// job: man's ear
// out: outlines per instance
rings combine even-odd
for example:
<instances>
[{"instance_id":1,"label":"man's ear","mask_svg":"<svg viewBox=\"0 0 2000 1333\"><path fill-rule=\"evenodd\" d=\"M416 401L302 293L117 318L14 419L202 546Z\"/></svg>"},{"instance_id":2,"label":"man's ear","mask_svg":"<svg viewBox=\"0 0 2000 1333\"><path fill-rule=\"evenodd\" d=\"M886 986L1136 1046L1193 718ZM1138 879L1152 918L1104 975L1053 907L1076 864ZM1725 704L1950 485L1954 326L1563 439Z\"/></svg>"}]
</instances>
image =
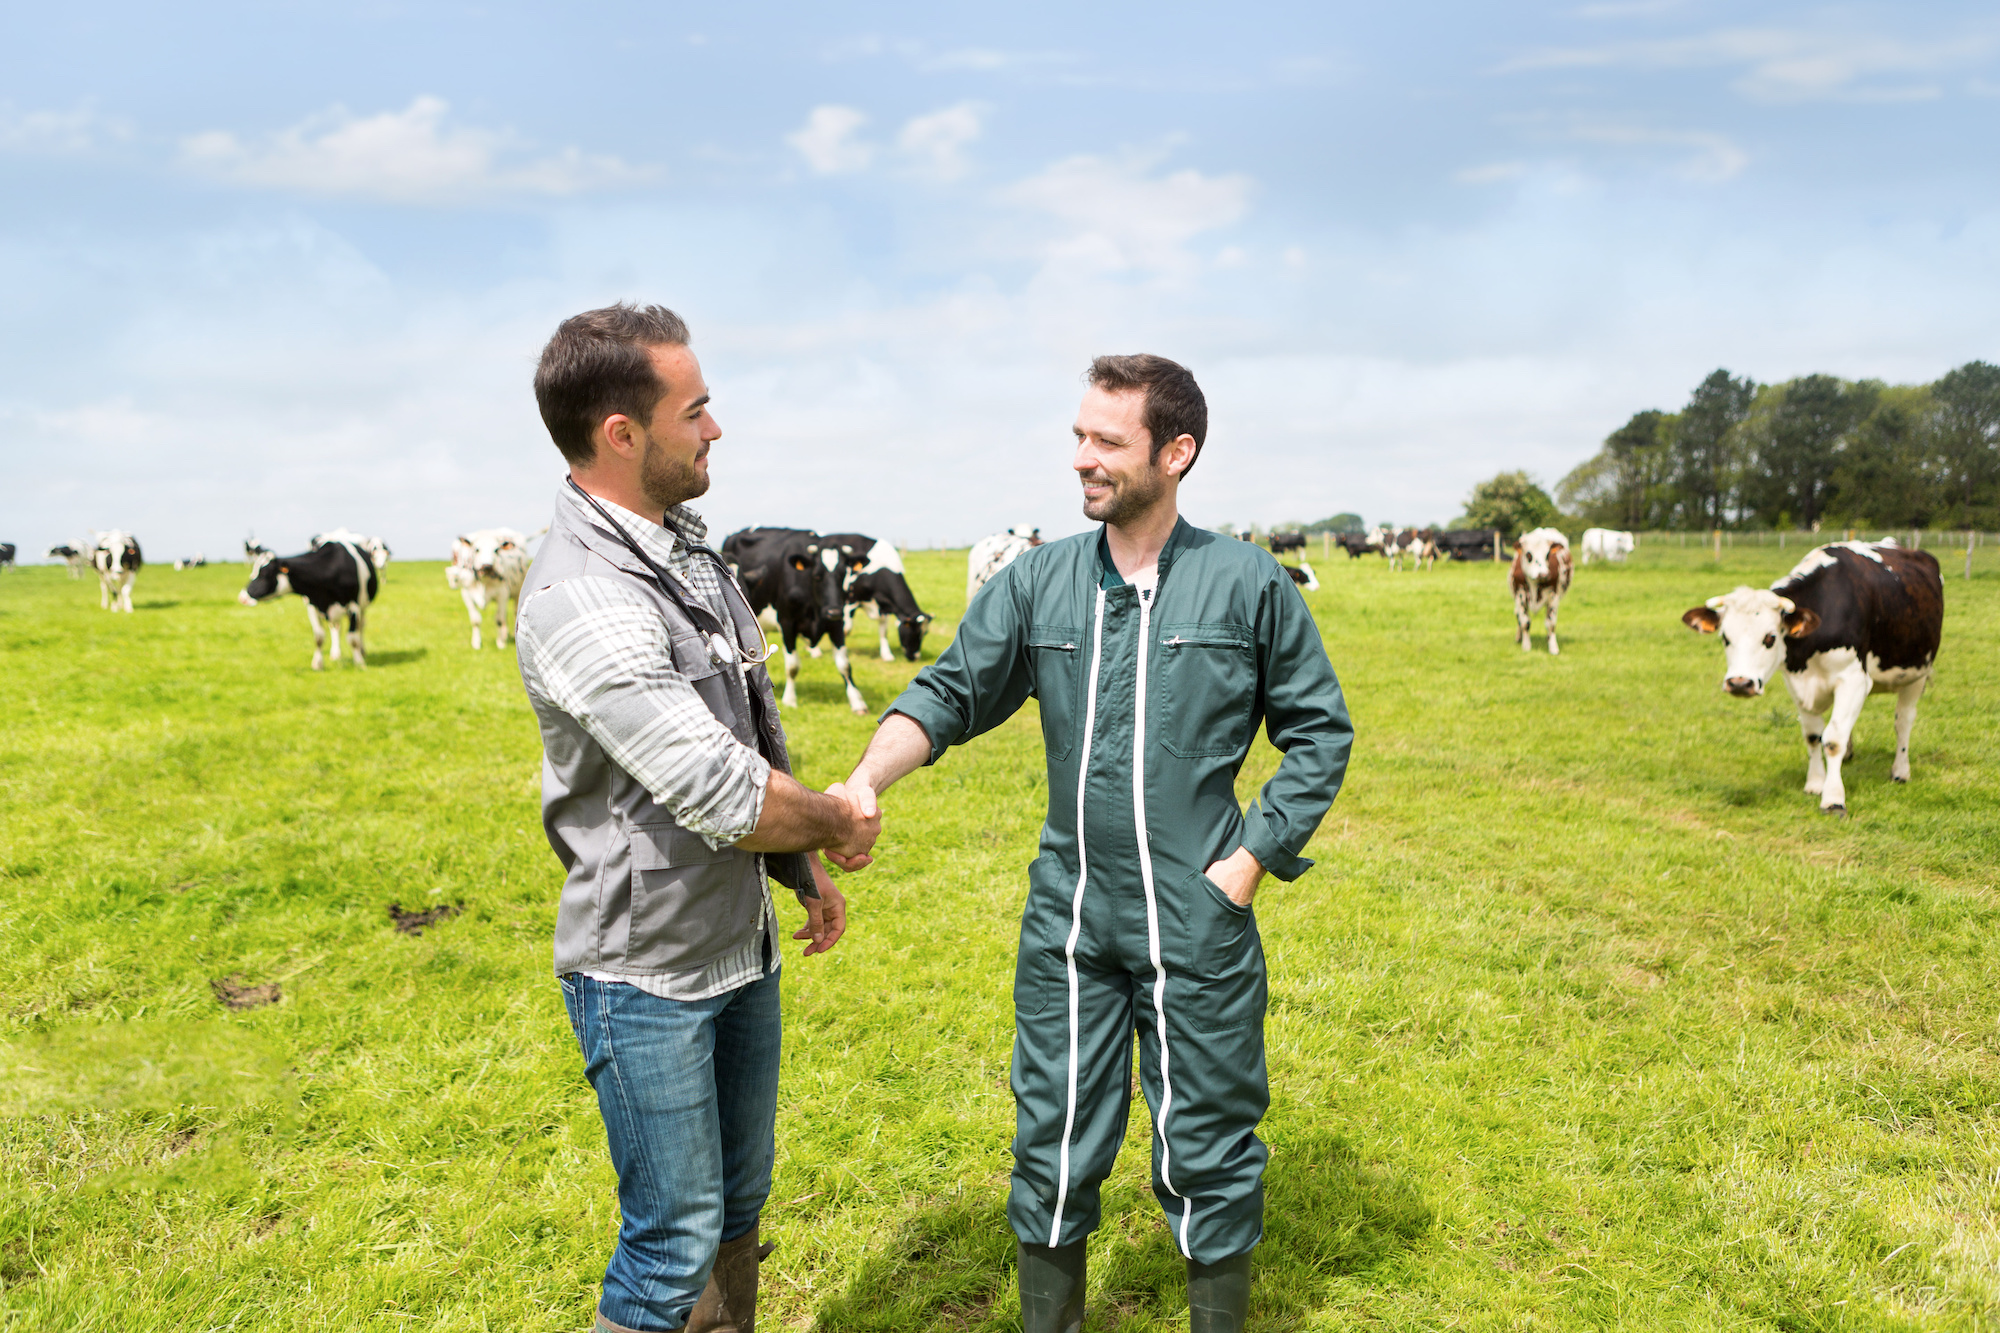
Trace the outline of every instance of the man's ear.
<instances>
[{"instance_id":1,"label":"man's ear","mask_svg":"<svg viewBox=\"0 0 2000 1333\"><path fill-rule=\"evenodd\" d=\"M1166 448L1164 463L1169 474L1177 477L1185 472L1191 465L1196 455L1197 447L1191 435L1184 433L1175 438Z\"/></svg>"},{"instance_id":2,"label":"man's ear","mask_svg":"<svg viewBox=\"0 0 2000 1333\"><path fill-rule=\"evenodd\" d=\"M636 425L629 416L621 413L613 413L602 420L596 434L597 453L593 461L601 460L607 447L615 456L627 459L635 458L639 445L635 432Z\"/></svg>"},{"instance_id":3,"label":"man's ear","mask_svg":"<svg viewBox=\"0 0 2000 1333\"><path fill-rule=\"evenodd\" d=\"M1682 620L1690 628L1700 633L1714 633L1719 630L1720 618L1716 611L1706 606L1701 606L1690 609L1683 615Z\"/></svg>"},{"instance_id":4,"label":"man's ear","mask_svg":"<svg viewBox=\"0 0 2000 1333\"><path fill-rule=\"evenodd\" d=\"M1797 638L1809 635L1819 627L1822 620L1818 613L1809 608L1799 608L1783 616L1782 619L1787 637Z\"/></svg>"}]
</instances>

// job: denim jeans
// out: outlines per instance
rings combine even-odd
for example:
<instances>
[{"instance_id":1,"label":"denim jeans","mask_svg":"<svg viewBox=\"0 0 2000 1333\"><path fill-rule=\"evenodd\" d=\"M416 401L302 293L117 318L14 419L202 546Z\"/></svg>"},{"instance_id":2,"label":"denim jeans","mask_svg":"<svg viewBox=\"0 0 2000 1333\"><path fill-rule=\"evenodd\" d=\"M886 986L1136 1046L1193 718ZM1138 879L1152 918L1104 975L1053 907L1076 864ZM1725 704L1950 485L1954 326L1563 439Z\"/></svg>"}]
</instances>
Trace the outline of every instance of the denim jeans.
<instances>
[{"instance_id":1,"label":"denim jeans","mask_svg":"<svg viewBox=\"0 0 2000 1333\"><path fill-rule=\"evenodd\" d=\"M666 1001L629 986L571 974L561 978L568 1015L597 1096L619 1185L622 1220L617 1246L605 1274L598 1327L649 1332L682 1328L708 1279L720 1243L751 1231L770 1191L781 1035L779 974L774 971L739 989L701 1001Z\"/></svg>"}]
</instances>

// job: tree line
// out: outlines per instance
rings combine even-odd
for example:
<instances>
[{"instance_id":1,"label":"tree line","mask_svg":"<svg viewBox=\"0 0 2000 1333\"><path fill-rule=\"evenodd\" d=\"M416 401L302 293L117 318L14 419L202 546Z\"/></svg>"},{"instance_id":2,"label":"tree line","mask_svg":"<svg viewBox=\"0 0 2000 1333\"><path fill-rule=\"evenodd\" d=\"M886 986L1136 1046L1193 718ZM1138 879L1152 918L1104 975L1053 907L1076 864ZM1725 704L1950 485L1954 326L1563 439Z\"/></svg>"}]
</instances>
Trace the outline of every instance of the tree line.
<instances>
[{"instance_id":1,"label":"tree line","mask_svg":"<svg viewBox=\"0 0 2000 1333\"><path fill-rule=\"evenodd\" d=\"M1875 380L1850 381L1819 373L1765 386L1718 369L1701 382L1680 411L1642 410L1605 438L1599 453L1561 479L1554 498L1562 510L1582 523L1631 530L1731 528L2000 528L2000 367L1973 360L1929 384L1891 386Z\"/></svg>"}]
</instances>

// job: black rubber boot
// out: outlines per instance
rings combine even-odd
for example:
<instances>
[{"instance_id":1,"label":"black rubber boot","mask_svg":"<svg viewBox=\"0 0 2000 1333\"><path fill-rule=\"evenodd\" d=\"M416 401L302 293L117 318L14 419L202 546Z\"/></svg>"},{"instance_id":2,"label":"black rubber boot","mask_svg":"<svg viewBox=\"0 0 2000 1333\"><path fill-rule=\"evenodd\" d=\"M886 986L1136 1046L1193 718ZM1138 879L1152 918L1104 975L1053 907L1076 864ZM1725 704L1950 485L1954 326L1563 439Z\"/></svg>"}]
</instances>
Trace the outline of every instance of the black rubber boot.
<instances>
[{"instance_id":1,"label":"black rubber boot","mask_svg":"<svg viewBox=\"0 0 2000 1333\"><path fill-rule=\"evenodd\" d=\"M1247 1317L1250 1288L1251 1255L1247 1253L1212 1264L1187 1261L1190 1333L1242 1333Z\"/></svg>"},{"instance_id":2,"label":"black rubber boot","mask_svg":"<svg viewBox=\"0 0 2000 1333\"><path fill-rule=\"evenodd\" d=\"M1023 1333L1079 1333L1084 1313L1086 1262L1086 1242L1080 1241L1064 1246L1052 1247L1022 1242L1018 1244L1018 1265Z\"/></svg>"}]
</instances>

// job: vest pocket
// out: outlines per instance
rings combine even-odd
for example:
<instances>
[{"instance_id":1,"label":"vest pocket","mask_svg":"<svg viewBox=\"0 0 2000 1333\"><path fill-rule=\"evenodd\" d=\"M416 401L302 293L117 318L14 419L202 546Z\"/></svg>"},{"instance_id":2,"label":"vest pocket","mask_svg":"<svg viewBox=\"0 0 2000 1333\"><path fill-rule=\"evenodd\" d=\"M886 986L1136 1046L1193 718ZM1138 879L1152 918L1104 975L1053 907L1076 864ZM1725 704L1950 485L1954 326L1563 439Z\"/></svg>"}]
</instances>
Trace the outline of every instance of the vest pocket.
<instances>
[{"instance_id":1,"label":"vest pocket","mask_svg":"<svg viewBox=\"0 0 2000 1333\"><path fill-rule=\"evenodd\" d=\"M1250 627L1232 622L1161 624L1156 649L1159 707L1154 722L1168 752L1182 758L1235 756L1248 750L1249 724L1257 692L1254 639Z\"/></svg>"},{"instance_id":2,"label":"vest pocket","mask_svg":"<svg viewBox=\"0 0 2000 1333\"><path fill-rule=\"evenodd\" d=\"M697 835L676 825L631 826L632 918L625 964L645 973L685 970L711 963L729 948L743 944L755 927L761 906L754 855L730 847L712 848Z\"/></svg>"},{"instance_id":3,"label":"vest pocket","mask_svg":"<svg viewBox=\"0 0 2000 1333\"><path fill-rule=\"evenodd\" d=\"M1030 629L1027 641L1047 756L1053 762L1068 758L1082 714L1079 680L1084 652L1083 633L1072 626L1035 626Z\"/></svg>"}]
</instances>

